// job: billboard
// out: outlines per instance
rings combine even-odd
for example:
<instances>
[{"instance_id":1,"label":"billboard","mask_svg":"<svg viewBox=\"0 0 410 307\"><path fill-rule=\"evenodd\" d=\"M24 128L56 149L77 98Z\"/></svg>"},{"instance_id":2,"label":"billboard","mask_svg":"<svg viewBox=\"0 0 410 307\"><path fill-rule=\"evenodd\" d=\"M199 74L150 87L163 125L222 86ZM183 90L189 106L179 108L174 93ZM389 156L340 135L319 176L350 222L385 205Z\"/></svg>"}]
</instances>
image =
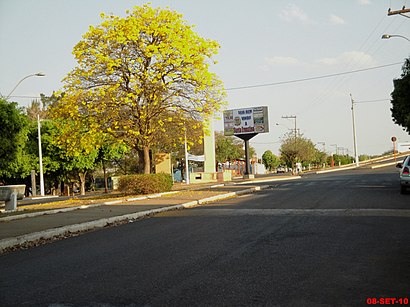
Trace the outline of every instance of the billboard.
<instances>
[{"instance_id":1,"label":"billboard","mask_svg":"<svg viewBox=\"0 0 410 307\"><path fill-rule=\"evenodd\" d=\"M246 134L260 133L264 133L269 132L268 113L268 109L265 105L261 107L253 107L240 109L226 110L223 115L224 121L224 135L228 136Z\"/></svg>"}]
</instances>

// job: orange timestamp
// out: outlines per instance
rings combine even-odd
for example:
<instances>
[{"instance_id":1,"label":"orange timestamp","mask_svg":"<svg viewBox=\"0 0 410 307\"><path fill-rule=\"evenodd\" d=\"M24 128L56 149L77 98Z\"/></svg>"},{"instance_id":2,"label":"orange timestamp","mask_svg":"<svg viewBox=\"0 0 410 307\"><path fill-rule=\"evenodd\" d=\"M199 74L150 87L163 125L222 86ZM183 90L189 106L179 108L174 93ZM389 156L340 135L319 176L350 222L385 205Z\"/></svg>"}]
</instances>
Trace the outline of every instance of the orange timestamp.
<instances>
[{"instance_id":1,"label":"orange timestamp","mask_svg":"<svg viewBox=\"0 0 410 307\"><path fill-rule=\"evenodd\" d=\"M366 299L367 306L368 305L408 305L409 303L409 299L407 298L386 297L377 298L373 297L370 297Z\"/></svg>"}]
</instances>

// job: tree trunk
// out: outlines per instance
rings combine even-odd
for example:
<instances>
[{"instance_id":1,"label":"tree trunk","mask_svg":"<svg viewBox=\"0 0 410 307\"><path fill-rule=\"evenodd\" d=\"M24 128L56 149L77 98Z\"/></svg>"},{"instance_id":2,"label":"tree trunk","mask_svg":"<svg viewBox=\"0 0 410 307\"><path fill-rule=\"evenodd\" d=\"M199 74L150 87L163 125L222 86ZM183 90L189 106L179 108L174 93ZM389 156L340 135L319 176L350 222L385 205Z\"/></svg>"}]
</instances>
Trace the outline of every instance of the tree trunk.
<instances>
[{"instance_id":1,"label":"tree trunk","mask_svg":"<svg viewBox=\"0 0 410 307\"><path fill-rule=\"evenodd\" d=\"M144 167L144 150L139 148L136 149L138 153L138 173L143 173Z\"/></svg>"},{"instance_id":2,"label":"tree trunk","mask_svg":"<svg viewBox=\"0 0 410 307\"><path fill-rule=\"evenodd\" d=\"M143 150L144 156L144 174L150 174L150 161L149 148L148 146L144 146Z\"/></svg>"},{"instance_id":3,"label":"tree trunk","mask_svg":"<svg viewBox=\"0 0 410 307\"><path fill-rule=\"evenodd\" d=\"M85 195L85 186L86 172L79 172L80 184L80 193L81 195Z\"/></svg>"}]
</instances>

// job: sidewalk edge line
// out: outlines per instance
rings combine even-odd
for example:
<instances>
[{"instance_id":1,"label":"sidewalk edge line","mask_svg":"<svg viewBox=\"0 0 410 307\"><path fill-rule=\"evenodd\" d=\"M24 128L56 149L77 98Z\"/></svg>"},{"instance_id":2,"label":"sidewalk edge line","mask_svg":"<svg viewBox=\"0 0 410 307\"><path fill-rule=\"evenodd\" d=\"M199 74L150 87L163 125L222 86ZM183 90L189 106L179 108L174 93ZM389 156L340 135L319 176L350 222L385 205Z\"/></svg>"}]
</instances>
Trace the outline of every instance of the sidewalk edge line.
<instances>
[{"instance_id":1,"label":"sidewalk edge line","mask_svg":"<svg viewBox=\"0 0 410 307\"><path fill-rule=\"evenodd\" d=\"M51 209L53 210L42 211L29 213L16 215L12 216L8 216L1 218L0 217L0 222L5 222L26 218L35 217L44 215L48 215L67 212L84 209L102 206L104 204L92 204L88 205L83 205L69 208Z\"/></svg>"}]
</instances>

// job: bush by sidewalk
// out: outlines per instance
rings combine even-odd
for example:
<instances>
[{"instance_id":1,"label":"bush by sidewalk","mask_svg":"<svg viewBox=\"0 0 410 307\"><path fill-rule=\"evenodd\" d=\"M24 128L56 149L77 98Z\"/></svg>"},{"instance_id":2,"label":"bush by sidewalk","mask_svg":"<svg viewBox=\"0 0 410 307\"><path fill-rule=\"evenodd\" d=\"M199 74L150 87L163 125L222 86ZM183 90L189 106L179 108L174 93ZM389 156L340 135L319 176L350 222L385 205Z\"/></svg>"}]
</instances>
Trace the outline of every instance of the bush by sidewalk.
<instances>
[{"instance_id":1,"label":"bush by sidewalk","mask_svg":"<svg viewBox=\"0 0 410 307\"><path fill-rule=\"evenodd\" d=\"M171 175L169 174L159 173L161 174L145 174L129 175L120 177L119 182L119 191L127 195L136 194L150 194L154 193L167 192L171 190L173 183Z\"/></svg>"}]
</instances>

